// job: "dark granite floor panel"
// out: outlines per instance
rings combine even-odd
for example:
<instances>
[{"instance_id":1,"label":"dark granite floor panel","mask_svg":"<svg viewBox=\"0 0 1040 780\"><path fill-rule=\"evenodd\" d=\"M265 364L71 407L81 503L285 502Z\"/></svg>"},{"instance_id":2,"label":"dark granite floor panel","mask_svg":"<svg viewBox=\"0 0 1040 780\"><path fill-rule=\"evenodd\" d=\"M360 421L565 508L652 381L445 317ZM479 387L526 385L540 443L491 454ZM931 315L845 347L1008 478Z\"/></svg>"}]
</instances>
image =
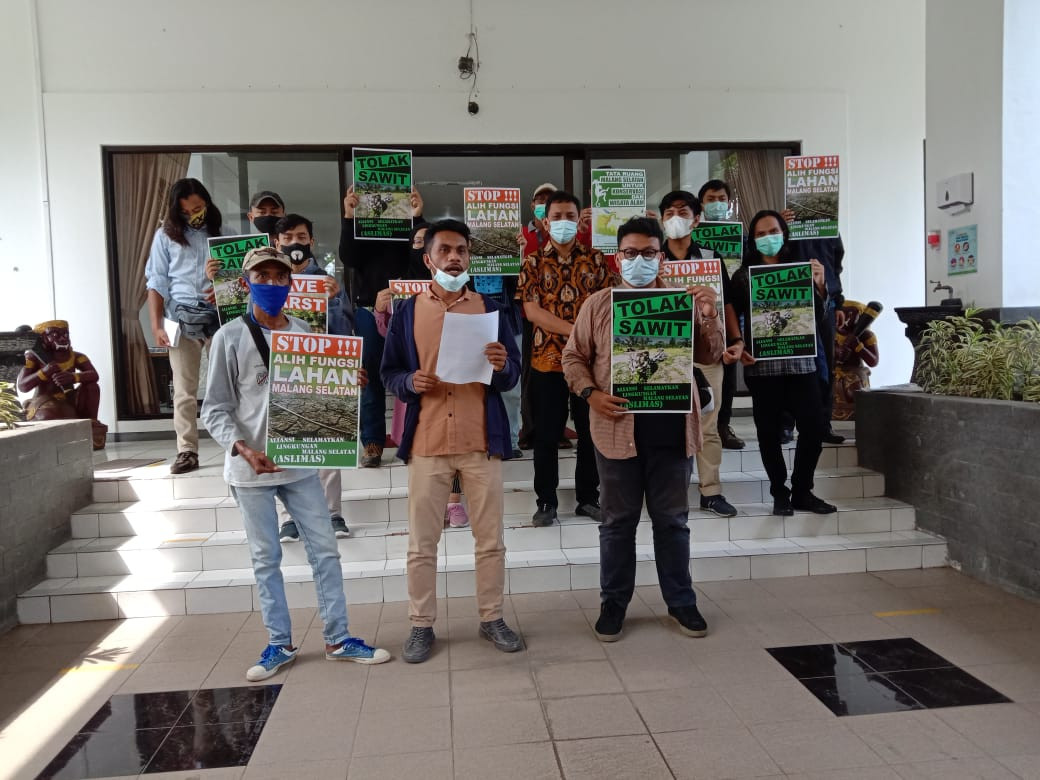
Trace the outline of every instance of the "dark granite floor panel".
<instances>
[{"instance_id":1,"label":"dark granite floor panel","mask_svg":"<svg viewBox=\"0 0 1040 780\"><path fill-rule=\"evenodd\" d=\"M243 766L248 762L265 725L264 721L174 727L155 754L144 771L148 773Z\"/></svg>"},{"instance_id":2,"label":"dark granite floor panel","mask_svg":"<svg viewBox=\"0 0 1040 780\"><path fill-rule=\"evenodd\" d=\"M945 669L919 670L889 673L884 676L928 708L936 708L1001 703L1008 703L1010 699L958 667Z\"/></svg>"},{"instance_id":3,"label":"dark granite floor panel","mask_svg":"<svg viewBox=\"0 0 1040 780\"><path fill-rule=\"evenodd\" d=\"M799 681L807 688L826 706L836 715L842 716L886 713L920 709L924 706L884 676L879 674L865 674L854 676L826 677L807 678Z\"/></svg>"},{"instance_id":4,"label":"dark granite floor panel","mask_svg":"<svg viewBox=\"0 0 1040 780\"><path fill-rule=\"evenodd\" d=\"M929 649L914 639L902 638L842 643L842 647L851 652L853 656L860 660L878 672L887 672L955 667L954 664Z\"/></svg>"}]
</instances>

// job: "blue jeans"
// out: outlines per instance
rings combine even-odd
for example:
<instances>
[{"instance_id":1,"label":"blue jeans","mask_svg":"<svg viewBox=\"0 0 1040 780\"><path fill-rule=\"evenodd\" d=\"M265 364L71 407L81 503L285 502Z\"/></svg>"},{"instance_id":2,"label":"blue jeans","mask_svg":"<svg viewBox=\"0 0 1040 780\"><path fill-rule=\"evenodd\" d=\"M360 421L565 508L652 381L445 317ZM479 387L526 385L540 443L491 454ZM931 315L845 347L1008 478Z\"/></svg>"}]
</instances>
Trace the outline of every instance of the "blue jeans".
<instances>
[{"instance_id":1,"label":"blue jeans","mask_svg":"<svg viewBox=\"0 0 1040 780\"><path fill-rule=\"evenodd\" d=\"M663 599L669 607L693 606L697 603L690 576L690 535L688 527L689 499L687 495L694 461L683 452L672 449L648 449L632 459L608 459L596 449L596 459L600 480L600 504L603 518L600 527L601 600L627 607L634 592L636 569L636 533L644 498L651 519L657 572Z\"/></svg>"},{"instance_id":2,"label":"blue jeans","mask_svg":"<svg viewBox=\"0 0 1040 780\"><path fill-rule=\"evenodd\" d=\"M360 420L361 445L376 444L383 448L386 437L386 394L380 375L381 363L386 340L380 335L372 312L364 307L358 307L356 314L356 334L364 339L363 344L362 364L368 374L368 384L361 392Z\"/></svg>"},{"instance_id":3,"label":"blue jeans","mask_svg":"<svg viewBox=\"0 0 1040 780\"><path fill-rule=\"evenodd\" d=\"M324 638L328 645L339 644L350 636L339 551L329 520L329 512L319 479L315 473L307 478L287 484L250 487L230 487L242 515L256 580L263 622L269 633L269 644L291 646L291 623L281 568L282 553L275 502L276 495L281 500L295 521L314 575L319 611L324 627Z\"/></svg>"}]
</instances>

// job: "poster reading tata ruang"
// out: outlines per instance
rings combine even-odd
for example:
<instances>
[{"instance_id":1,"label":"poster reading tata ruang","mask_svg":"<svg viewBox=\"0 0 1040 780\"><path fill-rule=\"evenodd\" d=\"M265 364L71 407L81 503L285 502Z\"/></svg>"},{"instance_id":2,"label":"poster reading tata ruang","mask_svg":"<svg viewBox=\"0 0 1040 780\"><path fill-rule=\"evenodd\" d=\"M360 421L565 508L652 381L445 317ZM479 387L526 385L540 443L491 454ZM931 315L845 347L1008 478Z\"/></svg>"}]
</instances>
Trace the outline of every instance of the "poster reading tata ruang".
<instances>
[{"instance_id":1,"label":"poster reading tata ruang","mask_svg":"<svg viewBox=\"0 0 1040 780\"><path fill-rule=\"evenodd\" d=\"M795 213L790 227L790 240L820 238L838 237L839 159L837 155L784 157L785 207Z\"/></svg>"},{"instance_id":2,"label":"poster reading tata ruang","mask_svg":"<svg viewBox=\"0 0 1040 780\"><path fill-rule=\"evenodd\" d=\"M519 188L468 188L464 189L464 207L465 221L471 232L470 265L468 271L471 276L486 275L519 275L521 260L517 238L521 230L521 197Z\"/></svg>"},{"instance_id":3,"label":"poster reading tata ruang","mask_svg":"<svg viewBox=\"0 0 1040 780\"><path fill-rule=\"evenodd\" d=\"M246 310L249 293L243 274L242 265L245 254L252 249L269 246L269 238L267 234L222 236L208 238L209 256L219 261L220 265L213 282L218 318L221 325L242 315Z\"/></svg>"},{"instance_id":4,"label":"poster reading tata ruang","mask_svg":"<svg viewBox=\"0 0 1040 780\"><path fill-rule=\"evenodd\" d=\"M363 338L287 331L273 331L269 372L270 386L266 455L283 468L355 468L357 464L361 358Z\"/></svg>"},{"instance_id":5,"label":"poster reading tata ruang","mask_svg":"<svg viewBox=\"0 0 1040 780\"><path fill-rule=\"evenodd\" d=\"M811 263L793 263L789 264L768 264L749 267L751 332L751 352L757 360L764 360L816 356L816 327Z\"/></svg>"},{"instance_id":6,"label":"poster reading tata ruang","mask_svg":"<svg viewBox=\"0 0 1040 780\"><path fill-rule=\"evenodd\" d=\"M315 274L293 274L291 281L291 290L283 310L287 314L307 322L313 333L328 333L328 308L329 296L325 287L327 276Z\"/></svg>"},{"instance_id":7,"label":"poster reading tata ruang","mask_svg":"<svg viewBox=\"0 0 1040 780\"><path fill-rule=\"evenodd\" d=\"M691 259L679 261L667 261L660 264L659 276L670 287L706 286L714 290L716 294L716 305L719 316L724 319L724 305L722 279L722 260L716 259Z\"/></svg>"},{"instance_id":8,"label":"poster reading tata ruang","mask_svg":"<svg viewBox=\"0 0 1040 780\"><path fill-rule=\"evenodd\" d=\"M408 150L353 148L353 171L354 189L359 199L354 218L354 234L357 239L392 240L408 240L412 225L411 191L412 187L412 152Z\"/></svg>"},{"instance_id":9,"label":"poster reading tata ruang","mask_svg":"<svg viewBox=\"0 0 1040 780\"><path fill-rule=\"evenodd\" d=\"M646 171L642 169L607 169L591 170L591 202L593 226L592 241L594 248L608 254L614 254L617 249L617 229L631 217L644 216L646 209Z\"/></svg>"}]
</instances>

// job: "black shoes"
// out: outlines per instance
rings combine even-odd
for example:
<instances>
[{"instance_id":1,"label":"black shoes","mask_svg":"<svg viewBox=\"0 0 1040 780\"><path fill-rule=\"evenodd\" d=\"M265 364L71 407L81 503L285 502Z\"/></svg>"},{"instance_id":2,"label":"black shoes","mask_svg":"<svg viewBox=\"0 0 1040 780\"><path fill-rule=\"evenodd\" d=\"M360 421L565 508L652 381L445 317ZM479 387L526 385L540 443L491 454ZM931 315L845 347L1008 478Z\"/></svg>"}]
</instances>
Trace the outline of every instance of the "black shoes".
<instances>
[{"instance_id":1,"label":"black shoes","mask_svg":"<svg viewBox=\"0 0 1040 780\"><path fill-rule=\"evenodd\" d=\"M824 443L837 445L844 443L845 437L833 431L833 429L829 429L822 435L822 440Z\"/></svg>"},{"instance_id":2,"label":"black shoes","mask_svg":"<svg viewBox=\"0 0 1040 780\"><path fill-rule=\"evenodd\" d=\"M190 472L199 469L199 461L197 453L190 451L181 451L177 456L170 468L170 474L176 475Z\"/></svg>"},{"instance_id":3,"label":"black shoes","mask_svg":"<svg viewBox=\"0 0 1040 780\"><path fill-rule=\"evenodd\" d=\"M602 514L601 509L598 505L589 503L582 503L577 505L575 512L575 515L589 517L598 523L602 522Z\"/></svg>"},{"instance_id":4,"label":"black shoes","mask_svg":"<svg viewBox=\"0 0 1040 780\"><path fill-rule=\"evenodd\" d=\"M551 526L557 518L557 510L555 506L545 504L538 502L537 507L537 511L533 514L532 521L533 526L538 527L544 527Z\"/></svg>"},{"instance_id":5,"label":"black shoes","mask_svg":"<svg viewBox=\"0 0 1040 780\"><path fill-rule=\"evenodd\" d=\"M738 513L737 509L727 501L723 495L707 496L700 495L700 506L701 510L711 512L722 517L735 517Z\"/></svg>"},{"instance_id":6,"label":"black shoes","mask_svg":"<svg viewBox=\"0 0 1040 780\"><path fill-rule=\"evenodd\" d=\"M745 448L745 442L736 435L730 425L719 425L718 430L723 448L739 450Z\"/></svg>"},{"instance_id":7,"label":"black shoes","mask_svg":"<svg viewBox=\"0 0 1040 780\"><path fill-rule=\"evenodd\" d=\"M523 640L500 618L493 621L481 622L479 626L479 636L493 643L497 650L508 653L516 652L524 649Z\"/></svg>"},{"instance_id":8,"label":"black shoes","mask_svg":"<svg viewBox=\"0 0 1040 780\"><path fill-rule=\"evenodd\" d=\"M795 513L790 498L786 497L774 497L773 508L772 514L778 516L791 516Z\"/></svg>"},{"instance_id":9,"label":"black shoes","mask_svg":"<svg viewBox=\"0 0 1040 780\"><path fill-rule=\"evenodd\" d=\"M614 642L621 638L623 622L626 614L626 608L614 602L604 601L601 605L601 612L594 628L595 636L602 642Z\"/></svg>"},{"instance_id":10,"label":"black shoes","mask_svg":"<svg viewBox=\"0 0 1040 780\"><path fill-rule=\"evenodd\" d=\"M837 511L836 507L820 499L810 492L804 495L795 497L790 502L793 509L811 512L817 514L829 514Z\"/></svg>"},{"instance_id":11,"label":"black shoes","mask_svg":"<svg viewBox=\"0 0 1040 780\"><path fill-rule=\"evenodd\" d=\"M426 661L431 655L435 637L432 627L419 627L413 626L408 637L405 642L401 658L408 663L420 663Z\"/></svg>"},{"instance_id":12,"label":"black shoes","mask_svg":"<svg viewBox=\"0 0 1040 780\"><path fill-rule=\"evenodd\" d=\"M668 613L671 617L678 625L681 633L691 637L704 637L707 633L707 624L703 617L695 605L683 607L668 607Z\"/></svg>"}]
</instances>

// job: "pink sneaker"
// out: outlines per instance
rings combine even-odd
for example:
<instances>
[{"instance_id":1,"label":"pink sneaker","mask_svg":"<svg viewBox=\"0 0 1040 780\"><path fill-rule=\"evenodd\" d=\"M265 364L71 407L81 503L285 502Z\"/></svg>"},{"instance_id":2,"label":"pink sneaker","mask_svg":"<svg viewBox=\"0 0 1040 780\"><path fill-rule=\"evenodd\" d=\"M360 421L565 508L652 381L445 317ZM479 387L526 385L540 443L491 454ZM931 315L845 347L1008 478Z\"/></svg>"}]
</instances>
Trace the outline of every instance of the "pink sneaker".
<instances>
[{"instance_id":1,"label":"pink sneaker","mask_svg":"<svg viewBox=\"0 0 1040 780\"><path fill-rule=\"evenodd\" d=\"M469 524L469 519L466 511L464 507L461 503L449 503L446 507L445 515L448 526L455 528L467 527Z\"/></svg>"}]
</instances>

